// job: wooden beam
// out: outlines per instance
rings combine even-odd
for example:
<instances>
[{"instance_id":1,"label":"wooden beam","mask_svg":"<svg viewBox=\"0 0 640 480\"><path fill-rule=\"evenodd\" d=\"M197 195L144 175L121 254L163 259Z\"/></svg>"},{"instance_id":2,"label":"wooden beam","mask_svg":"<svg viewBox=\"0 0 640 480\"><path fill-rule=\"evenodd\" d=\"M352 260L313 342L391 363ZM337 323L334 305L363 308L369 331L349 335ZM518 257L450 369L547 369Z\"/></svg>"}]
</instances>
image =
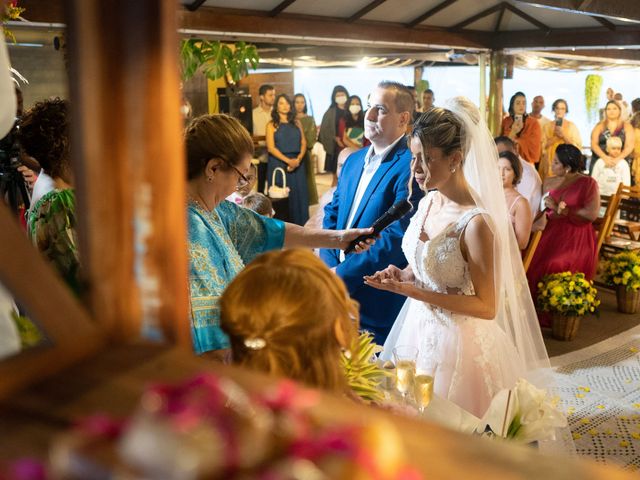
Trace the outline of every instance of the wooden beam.
<instances>
[{"instance_id":1,"label":"wooden beam","mask_svg":"<svg viewBox=\"0 0 640 480\"><path fill-rule=\"evenodd\" d=\"M603 17L597 16L592 16L593 19L610 30L615 31L618 27L613 23Z\"/></svg>"},{"instance_id":2,"label":"wooden beam","mask_svg":"<svg viewBox=\"0 0 640 480\"><path fill-rule=\"evenodd\" d=\"M539 28L541 30L548 31L552 30L548 26L531 16L519 9L508 3L504 3L505 7L513 13Z\"/></svg>"},{"instance_id":3,"label":"wooden beam","mask_svg":"<svg viewBox=\"0 0 640 480\"><path fill-rule=\"evenodd\" d=\"M600 61L607 61L614 62L617 60L624 60L636 62L640 62L640 49L605 49L601 50L595 49L578 49L574 51L561 50L551 51L546 50L538 53L542 56L548 55L552 58L563 58L572 59L573 56L577 60L583 60L587 61L591 60L595 62Z\"/></svg>"},{"instance_id":4,"label":"wooden beam","mask_svg":"<svg viewBox=\"0 0 640 480\"><path fill-rule=\"evenodd\" d=\"M445 0L438 4L429 10L417 17L412 20L405 25L409 28L412 28L418 25L437 13L451 5L458 0Z\"/></svg>"},{"instance_id":5,"label":"wooden beam","mask_svg":"<svg viewBox=\"0 0 640 480\"><path fill-rule=\"evenodd\" d=\"M569 48L580 46L584 47L603 48L609 46L619 47L631 46L638 48L640 44L640 27L625 27L619 26L614 32L600 28L576 29L555 29L550 32L541 32L541 30L500 32L494 34L492 48L497 49L522 48L530 49Z\"/></svg>"},{"instance_id":6,"label":"wooden beam","mask_svg":"<svg viewBox=\"0 0 640 480\"><path fill-rule=\"evenodd\" d=\"M296 1L297 0L283 0L283 1L270 11L269 14L270 17L275 17Z\"/></svg>"},{"instance_id":7,"label":"wooden beam","mask_svg":"<svg viewBox=\"0 0 640 480\"><path fill-rule=\"evenodd\" d=\"M23 14L24 18L31 22L52 23L65 23L64 9L62 0L52 0L44 2L40 0L20 0L19 6L25 8L25 12Z\"/></svg>"},{"instance_id":8,"label":"wooden beam","mask_svg":"<svg viewBox=\"0 0 640 480\"><path fill-rule=\"evenodd\" d=\"M4 203L0 202L0 282L26 311L27 315L41 327L47 339L44 345L33 348L17 355L0 361L0 398L6 398L18 390L59 372L99 350L106 342L106 334L91 318L61 278L34 248Z\"/></svg>"},{"instance_id":9,"label":"wooden beam","mask_svg":"<svg viewBox=\"0 0 640 480\"><path fill-rule=\"evenodd\" d=\"M185 168L177 61L176 5L172 2L113 0L67 0L71 103L72 109L71 151L76 184L82 259L90 289L90 309L97 322L105 328L116 343L138 341L144 331L153 330L191 350L187 281Z\"/></svg>"},{"instance_id":10,"label":"wooden beam","mask_svg":"<svg viewBox=\"0 0 640 480\"><path fill-rule=\"evenodd\" d=\"M633 0L592 0L588 1L580 0L516 0L517 2L527 4L532 4L571 12L611 17L624 18L632 20L640 21L640 2Z\"/></svg>"},{"instance_id":11,"label":"wooden beam","mask_svg":"<svg viewBox=\"0 0 640 480\"><path fill-rule=\"evenodd\" d=\"M183 5L187 10L191 11L195 11L202 6L202 4L207 0L193 0L192 2L188 3L183 3Z\"/></svg>"},{"instance_id":12,"label":"wooden beam","mask_svg":"<svg viewBox=\"0 0 640 480\"><path fill-rule=\"evenodd\" d=\"M346 20L347 23L351 23L359 19L385 2L387 0L375 0L359 10Z\"/></svg>"},{"instance_id":13,"label":"wooden beam","mask_svg":"<svg viewBox=\"0 0 640 480\"><path fill-rule=\"evenodd\" d=\"M506 7L503 5L499 12L497 20L495 25L494 32L498 32L500 30L500 26L503 18Z\"/></svg>"},{"instance_id":14,"label":"wooden beam","mask_svg":"<svg viewBox=\"0 0 640 480\"><path fill-rule=\"evenodd\" d=\"M594 0L582 0L578 3L577 7L580 11L581 10L588 7L592 2Z\"/></svg>"},{"instance_id":15,"label":"wooden beam","mask_svg":"<svg viewBox=\"0 0 640 480\"><path fill-rule=\"evenodd\" d=\"M450 29L454 31L463 29L466 26L472 24L477 21L481 19L498 11L503 8L506 8L507 2L501 2L474 15L452 26Z\"/></svg>"},{"instance_id":16,"label":"wooden beam","mask_svg":"<svg viewBox=\"0 0 640 480\"><path fill-rule=\"evenodd\" d=\"M203 30L223 32L236 32L251 39L251 34L259 35L265 41L277 40L279 36L287 36L286 42L307 43L346 44L354 47L371 45L374 40L378 47L385 47L384 42L388 42L390 48L400 47L422 49L428 46L434 46L454 48L489 48L493 34L489 32L466 31L462 32L450 32L444 29L430 28L418 28L408 29L402 24L393 24L382 22L356 21L345 28L344 19L281 14L273 19L263 12L242 12L216 8L201 7L197 12L190 12L183 10L178 11L179 25L185 29ZM298 35L299 39L290 38Z\"/></svg>"}]
</instances>

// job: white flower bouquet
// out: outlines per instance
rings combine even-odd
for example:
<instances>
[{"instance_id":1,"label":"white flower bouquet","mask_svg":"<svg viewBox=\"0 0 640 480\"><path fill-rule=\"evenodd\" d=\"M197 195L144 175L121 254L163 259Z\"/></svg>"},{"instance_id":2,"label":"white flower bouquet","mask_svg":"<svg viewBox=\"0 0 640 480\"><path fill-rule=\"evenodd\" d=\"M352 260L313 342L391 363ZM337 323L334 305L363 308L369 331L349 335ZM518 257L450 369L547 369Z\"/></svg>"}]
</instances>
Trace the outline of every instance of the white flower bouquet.
<instances>
[{"instance_id":1,"label":"white flower bouquet","mask_svg":"<svg viewBox=\"0 0 640 480\"><path fill-rule=\"evenodd\" d=\"M483 433L487 425L494 434L500 437L514 440L526 444L541 441L555 439L556 429L566 427L567 423L565 416L557 407L559 399L549 397L546 390L540 389L521 378L513 389L500 391L494 398L487 412L479 424L483 427L476 429Z\"/></svg>"}]
</instances>

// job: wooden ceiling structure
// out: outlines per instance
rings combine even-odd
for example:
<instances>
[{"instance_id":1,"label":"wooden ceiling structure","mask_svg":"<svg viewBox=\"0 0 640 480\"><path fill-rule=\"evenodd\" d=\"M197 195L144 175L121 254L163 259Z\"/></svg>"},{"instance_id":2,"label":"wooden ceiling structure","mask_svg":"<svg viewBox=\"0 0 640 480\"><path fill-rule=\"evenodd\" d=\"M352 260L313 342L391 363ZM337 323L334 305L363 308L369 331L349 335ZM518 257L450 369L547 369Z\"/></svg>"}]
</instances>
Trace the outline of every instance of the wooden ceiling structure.
<instances>
[{"instance_id":1,"label":"wooden ceiling structure","mask_svg":"<svg viewBox=\"0 0 640 480\"><path fill-rule=\"evenodd\" d=\"M178 16L184 34L215 36L228 39L241 39L258 43L295 44L299 55L313 55L315 50L301 50L300 45L311 45L325 49L330 46L338 53L346 47L361 53L381 48L398 53L421 52L454 48L469 52L500 50L511 52L520 50L561 51L569 55L574 51L587 50L589 55L601 58L621 58L640 61L640 2L611 0L423 0L408 2L404 0L283 0L182 0L185 8Z\"/></svg>"},{"instance_id":2,"label":"wooden ceiling structure","mask_svg":"<svg viewBox=\"0 0 640 480\"><path fill-rule=\"evenodd\" d=\"M548 51L571 55L640 61L640 2L633 0L414 0L254 0L181 0L182 8L178 7L178 27L183 35L249 41L257 44L266 54L270 48L285 57L301 56L316 57L407 54L421 52L457 50L471 53L501 50L511 53L523 50ZM21 0L20 4L27 8L26 18L43 26L65 23L61 0L42 2L35 0Z\"/></svg>"}]
</instances>

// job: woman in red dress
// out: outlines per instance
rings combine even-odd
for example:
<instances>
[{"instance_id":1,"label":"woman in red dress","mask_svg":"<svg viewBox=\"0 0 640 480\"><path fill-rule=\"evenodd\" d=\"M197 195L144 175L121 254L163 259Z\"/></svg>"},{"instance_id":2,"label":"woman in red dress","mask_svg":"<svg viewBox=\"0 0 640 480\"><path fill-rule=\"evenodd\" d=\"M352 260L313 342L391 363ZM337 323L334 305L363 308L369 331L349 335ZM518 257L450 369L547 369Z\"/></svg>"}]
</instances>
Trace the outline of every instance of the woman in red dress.
<instances>
[{"instance_id":1,"label":"woman in red dress","mask_svg":"<svg viewBox=\"0 0 640 480\"><path fill-rule=\"evenodd\" d=\"M598 186L594 179L581 173L583 166L583 157L579 149L570 144L558 145L551 167L554 177L547 178L543 185L543 198L547 223L527 274L529 286L535 303L537 296L537 285L544 275L566 271L583 272L590 281L595 273L597 261L596 250L596 235L592 222L597 218L600 205ZM550 326L550 315L538 315L542 327Z\"/></svg>"}]
</instances>

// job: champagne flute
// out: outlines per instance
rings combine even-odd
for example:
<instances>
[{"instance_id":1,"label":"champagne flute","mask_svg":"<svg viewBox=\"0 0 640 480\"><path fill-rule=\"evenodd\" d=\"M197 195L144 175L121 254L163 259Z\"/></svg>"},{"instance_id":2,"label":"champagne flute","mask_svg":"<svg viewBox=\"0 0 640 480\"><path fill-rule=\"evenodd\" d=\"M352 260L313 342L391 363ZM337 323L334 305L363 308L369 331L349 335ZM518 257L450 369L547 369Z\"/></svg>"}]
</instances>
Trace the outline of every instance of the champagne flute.
<instances>
[{"instance_id":1,"label":"champagne flute","mask_svg":"<svg viewBox=\"0 0 640 480\"><path fill-rule=\"evenodd\" d=\"M404 345L393 348L393 354L396 365L396 388L400 393L404 400L412 387L416 369L416 363L418 354L418 350L415 346Z\"/></svg>"},{"instance_id":2,"label":"champagne flute","mask_svg":"<svg viewBox=\"0 0 640 480\"><path fill-rule=\"evenodd\" d=\"M421 364L414 379L413 389L413 393L416 404L418 407L421 414L424 413L425 408L430 404L433 394L435 378L435 373L437 365L433 363L429 363L425 364Z\"/></svg>"}]
</instances>

